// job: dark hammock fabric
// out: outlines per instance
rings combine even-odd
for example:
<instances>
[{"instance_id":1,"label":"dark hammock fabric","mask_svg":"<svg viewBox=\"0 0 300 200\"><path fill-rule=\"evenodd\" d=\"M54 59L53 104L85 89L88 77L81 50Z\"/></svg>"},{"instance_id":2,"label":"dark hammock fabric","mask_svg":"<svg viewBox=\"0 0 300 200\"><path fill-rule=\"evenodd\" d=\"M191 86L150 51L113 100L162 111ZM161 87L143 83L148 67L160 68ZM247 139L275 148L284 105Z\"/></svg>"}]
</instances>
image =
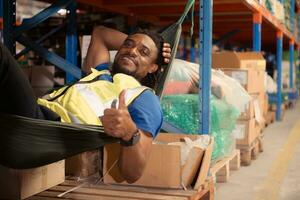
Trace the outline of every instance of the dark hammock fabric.
<instances>
[{"instance_id":1,"label":"dark hammock fabric","mask_svg":"<svg viewBox=\"0 0 300 200\"><path fill-rule=\"evenodd\" d=\"M0 115L0 164L7 167L17 169L23 169L36 167L52 163L85 151L96 149L108 143L118 142L119 140L111 137L105 134L101 126L70 124L44 120L35 119L12 115ZM162 66L163 71L158 78L158 86L155 90L158 96L162 96L164 85L165 83L172 65L172 60L174 59L179 41L181 32L181 25L190 9L194 7L194 0L189 0L182 15L178 21L165 29L161 34L165 41L169 42L172 50L170 62L168 65Z\"/></svg>"},{"instance_id":2,"label":"dark hammock fabric","mask_svg":"<svg viewBox=\"0 0 300 200\"><path fill-rule=\"evenodd\" d=\"M104 145L109 143L118 142L118 139L109 136L105 134L101 126L70 124L51 121L27 118L13 115L0 115L0 164L15 169L23 169L36 167L55 162L76 154L86 151L99 148Z\"/></svg>"}]
</instances>

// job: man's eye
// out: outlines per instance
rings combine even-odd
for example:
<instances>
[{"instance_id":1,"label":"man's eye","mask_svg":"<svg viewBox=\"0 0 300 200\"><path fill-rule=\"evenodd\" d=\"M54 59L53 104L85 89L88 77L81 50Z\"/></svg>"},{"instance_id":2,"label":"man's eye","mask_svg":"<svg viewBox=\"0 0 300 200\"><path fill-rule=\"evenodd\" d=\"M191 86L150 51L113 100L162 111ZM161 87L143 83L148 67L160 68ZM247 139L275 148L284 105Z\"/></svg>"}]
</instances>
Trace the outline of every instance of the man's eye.
<instances>
[{"instance_id":1,"label":"man's eye","mask_svg":"<svg viewBox=\"0 0 300 200\"><path fill-rule=\"evenodd\" d=\"M149 53L146 49L142 49L141 52L142 55L144 56L148 56L149 54Z\"/></svg>"},{"instance_id":2,"label":"man's eye","mask_svg":"<svg viewBox=\"0 0 300 200\"><path fill-rule=\"evenodd\" d=\"M128 47L132 46L132 42L129 41L125 41L123 44L123 46Z\"/></svg>"}]
</instances>

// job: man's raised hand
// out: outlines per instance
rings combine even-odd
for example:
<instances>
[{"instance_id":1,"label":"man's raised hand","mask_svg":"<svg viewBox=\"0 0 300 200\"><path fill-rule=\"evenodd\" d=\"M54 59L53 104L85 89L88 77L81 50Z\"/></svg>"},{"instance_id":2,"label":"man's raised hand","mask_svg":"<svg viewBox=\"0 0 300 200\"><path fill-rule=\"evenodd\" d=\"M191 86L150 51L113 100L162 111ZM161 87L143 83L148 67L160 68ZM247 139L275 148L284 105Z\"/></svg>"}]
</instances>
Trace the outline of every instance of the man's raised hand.
<instances>
[{"instance_id":1,"label":"man's raised hand","mask_svg":"<svg viewBox=\"0 0 300 200\"><path fill-rule=\"evenodd\" d=\"M136 133L137 128L130 115L127 106L125 102L125 90L123 90L119 95L119 104L117 109L115 104L113 100L112 107L104 110L104 114L101 118L102 124L106 133L114 137L120 138L123 140L127 141L131 139L134 133Z\"/></svg>"}]
</instances>

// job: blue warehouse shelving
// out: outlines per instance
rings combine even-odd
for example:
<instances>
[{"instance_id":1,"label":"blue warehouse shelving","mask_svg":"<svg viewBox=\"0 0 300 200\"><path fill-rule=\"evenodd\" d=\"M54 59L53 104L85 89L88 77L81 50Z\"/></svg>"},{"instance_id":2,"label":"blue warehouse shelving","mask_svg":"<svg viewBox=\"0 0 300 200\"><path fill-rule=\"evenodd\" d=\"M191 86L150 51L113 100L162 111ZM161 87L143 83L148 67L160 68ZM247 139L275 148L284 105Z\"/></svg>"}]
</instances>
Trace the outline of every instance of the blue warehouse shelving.
<instances>
[{"instance_id":1,"label":"blue warehouse shelving","mask_svg":"<svg viewBox=\"0 0 300 200\"><path fill-rule=\"evenodd\" d=\"M282 80L282 57L283 49L288 49L290 55L290 89L294 88L293 82L294 72L293 70L294 66L294 51L295 47L299 47L299 38L294 31L295 19L295 9L299 8L295 6L295 1L291 0L290 18L291 30L288 30L286 26L273 15L274 11L272 13L264 7L257 1L253 0L227 1L225 2L221 0L214 0L214 34L221 36L232 30L239 30L231 39L242 45L250 47L252 45L252 50L258 52L264 50L271 51L276 49L276 59L278 75L277 84L278 86L277 91L277 98L276 100L277 104L276 117L279 121L281 114L282 92L281 88Z\"/></svg>"}]
</instances>

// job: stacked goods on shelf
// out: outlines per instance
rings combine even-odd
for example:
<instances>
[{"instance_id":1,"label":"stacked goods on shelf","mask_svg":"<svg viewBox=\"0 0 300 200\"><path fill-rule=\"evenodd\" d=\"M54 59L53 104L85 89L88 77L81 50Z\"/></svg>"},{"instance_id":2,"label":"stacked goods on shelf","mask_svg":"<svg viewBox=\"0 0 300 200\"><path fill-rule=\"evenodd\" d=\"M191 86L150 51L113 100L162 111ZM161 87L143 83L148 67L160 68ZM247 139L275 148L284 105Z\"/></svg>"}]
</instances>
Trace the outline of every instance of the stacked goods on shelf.
<instances>
[{"instance_id":1,"label":"stacked goods on shelf","mask_svg":"<svg viewBox=\"0 0 300 200\"><path fill-rule=\"evenodd\" d=\"M199 107L198 86L199 74L198 76L199 65L194 63L176 59L174 62L169 78L164 89L164 95L162 99L162 107L164 115L164 120L181 129L183 132L191 134L197 134L199 129ZM235 139L232 134L235 127L236 120L240 112L234 106L227 103L224 97L223 91L215 85L213 84L211 100L211 133L214 138L214 148L212 157L212 161L216 161L229 154L230 154L235 147ZM213 72L212 80L213 82L216 77ZM233 95L227 95L230 97Z\"/></svg>"},{"instance_id":2,"label":"stacked goods on shelf","mask_svg":"<svg viewBox=\"0 0 300 200\"><path fill-rule=\"evenodd\" d=\"M275 2L274 0L274 14L277 19L282 23L284 23L285 17L284 7L282 3L281 2L276 0Z\"/></svg>"},{"instance_id":3,"label":"stacked goods on shelf","mask_svg":"<svg viewBox=\"0 0 300 200\"><path fill-rule=\"evenodd\" d=\"M284 23L287 28L287 29L291 31L292 30L291 17L291 1L289 0L284 0L283 4L285 16L285 20Z\"/></svg>"},{"instance_id":4,"label":"stacked goods on shelf","mask_svg":"<svg viewBox=\"0 0 300 200\"><path fill-rule=\"evenodd\" d=\"M268 75L266 77L267 80L266 83L266 90L268 95L269 109L268 113L269 117L269 119L266 121L270 121L270 114L271 116L272 114L271 119L273 119L274 118L277 106L277 84L274 80L273 78ZM282 104L281 106L282 110L282 114L280 118L283 119L284 114L286 106L284 105L288 104L289 94L288 91L283 90L281 94L281 100Z\"/></svg>"},{"instance_id":5,"label":"stacked goods on shelf","mask_svg":"<svg viewBox=\"0 0 300 200\"><path fill-rule=\"evenodd\" d=\"M273 14L274 14L276 5L276 1L278 0L261 0L261 4L268 10Z\"/></svg>"},{"instance_id":6,"label":"stacked goods on shelf","mask_svg":"<svg viewBox=\"0 0 300 200\"><path fill-rule=\"evenodd\" d=\"M246 111L241 114L237 122L236 128L234 132L237 138L236 142L239 149L243 150L243 149L252 147L252 146L260 136L261 131L265 125L265 120L263 114L265 111L266 100L265 83L265 74L266 62L263 57L260 53L252 52L220 52L218 53L213 53L212 60L213 68L220 69L227 75L231 77L240 83L248 93L251 97L251 99L247 106Z\"/></svg>"},{"instance_id":7,"label":"stacked goods on shelf","mask_svg":"<svg viewBox=\"0 0 300 200\"><path fill-rule=\"evenodd\" d=\"M282 23L285 23L285 15L286 9L284 7L283 3L282 3L278 0L261 0L260 3L271 13Z\"/></svg>"},{"instance_id":8,"label":"stacked goods on shelf","mask_svg":"<svg viewBox=\"0 0 300 200\"><path fill-rule=\"evenodd\" d=\"M198 54L199 48L198 46L199 42L199 38L195 37L185 36L181 36L180 41L178 46L176 58L182 59L190 62L199 63Z\"/></svg>"},{"instance_id":9,"label":"stacked goods on shelf","mask_svg":"<svg viewBox=\"0 0 300 200\"><path fill-rule=\"evenodd\" d=\"M55 83L55 76L54 78L55 71L55 67L53 66L40 65L40 66L35 65L33 66L22 66L23 71L26 75L37 97L42 96L45 94L45 93L53 88Z\"/></svg>"}]
</instances>

